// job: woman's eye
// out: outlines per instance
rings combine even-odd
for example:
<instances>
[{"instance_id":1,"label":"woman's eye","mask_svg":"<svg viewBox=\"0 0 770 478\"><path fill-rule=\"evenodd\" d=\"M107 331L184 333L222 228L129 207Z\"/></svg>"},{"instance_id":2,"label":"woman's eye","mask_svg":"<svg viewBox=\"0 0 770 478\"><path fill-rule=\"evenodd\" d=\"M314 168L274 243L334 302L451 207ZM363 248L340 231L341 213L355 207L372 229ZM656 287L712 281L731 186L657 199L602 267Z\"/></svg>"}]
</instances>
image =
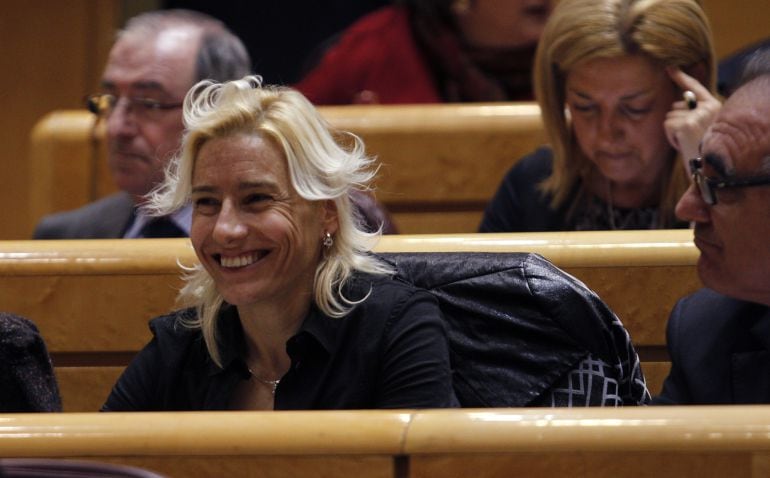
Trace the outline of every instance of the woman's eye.
<instances>
[{"instance_id":1,"label":"woman's eye","mask_svg":"<svg viewBox=\"0 0 770 478\"><path fill-rule=\"evenodd\" d=\"M573 104L570 108L574 110L581 113L587 113L591 112L595 109L594 105L578 104Z\"/></svg>"},{"instance_id":2,"label":"woman's eye","mask_svg":"<svg viewBox=\"0 0 770 478\"><path fill-rule=\"evenodd\" d=\"M645 114L649 112L651 108L649 107L635 107L628 105L623 106L623 111L627 114L633 116L640 116Z\"/></svg>"},{"instance_id":3,"label":"woman's eye","mask_svg":"<svg viewBox=\"0 0 770 478\"><path fill-rule=\"evenodd\" d=\"M265 194L250 194L244 198L244 203L249 204L262 203L260 202L271 200L270 196L269 196Z\"/></svg>"}]
</instances>

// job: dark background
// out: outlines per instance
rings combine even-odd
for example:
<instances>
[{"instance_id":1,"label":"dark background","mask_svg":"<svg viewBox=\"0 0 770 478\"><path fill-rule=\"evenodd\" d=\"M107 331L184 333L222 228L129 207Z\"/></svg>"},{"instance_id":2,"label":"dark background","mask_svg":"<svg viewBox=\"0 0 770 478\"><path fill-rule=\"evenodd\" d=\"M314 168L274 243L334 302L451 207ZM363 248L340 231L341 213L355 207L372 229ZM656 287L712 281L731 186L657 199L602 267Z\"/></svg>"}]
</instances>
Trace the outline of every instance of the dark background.
<instances>
[{"instance_id":1,"label":"dark background","mask_svg":"<svg viewBox=\"0 0 770 478\"><path fill-rule=\"evenodd\" d=\"M254 66L254 73L262 75L267 84L291 84L297 81L317 59L323 50L323 44L358 18L370 11L390 3L386 0L223 0L166 0L162 2L162 8L185 8L206 13L221 20L243 41L250 53Z\"/></svg>"}]
</instances>

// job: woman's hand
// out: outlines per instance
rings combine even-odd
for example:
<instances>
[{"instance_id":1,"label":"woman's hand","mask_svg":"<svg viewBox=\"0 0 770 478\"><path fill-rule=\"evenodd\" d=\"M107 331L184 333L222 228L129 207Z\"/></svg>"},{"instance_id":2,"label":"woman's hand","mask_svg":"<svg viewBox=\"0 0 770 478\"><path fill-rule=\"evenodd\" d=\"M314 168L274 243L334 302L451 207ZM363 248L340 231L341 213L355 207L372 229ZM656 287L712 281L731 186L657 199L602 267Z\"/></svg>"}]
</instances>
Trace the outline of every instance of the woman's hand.
<instances>
[{"instance_id":1,"label":"woman's hand","mask_svg":"<svg viewBox=\"0 0 770 478\"><path fill-rule=\"evenodd\" d=\"M721 108L721 102L714 96L697 80L675 67L668 67L667 72L673 81L680 87L683 92L692 92L695 97L695 103L690 103L684 99L673 103L672 108L667 114L664 126L669 143L680 152L685 168L689 172L689 160L698 156L701 138Z\"/></svg>"}]
</instances>

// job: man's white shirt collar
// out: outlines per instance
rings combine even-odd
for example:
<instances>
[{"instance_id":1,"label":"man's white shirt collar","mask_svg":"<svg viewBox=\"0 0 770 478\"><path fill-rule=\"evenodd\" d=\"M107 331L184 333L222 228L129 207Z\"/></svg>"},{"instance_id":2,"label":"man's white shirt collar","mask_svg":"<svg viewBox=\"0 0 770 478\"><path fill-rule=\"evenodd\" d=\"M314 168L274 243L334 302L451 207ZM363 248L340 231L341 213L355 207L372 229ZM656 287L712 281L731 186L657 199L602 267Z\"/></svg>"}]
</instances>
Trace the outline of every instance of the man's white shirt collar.
<instances>
[{"instance_id":1,"label":"man's white shirt collar","mask_svg":"<svg viewBox=\"0 0 770 478\"><path fill-rule=\"evenodd\" d=\"M173 223L185 232L188 237L190 235L192 212L192 205L188 204L182 208L172 213L169 217ZM137 209L135 219L122 238L143 238L141 232L145 225L154 218L143 213L141 209Z\"/></svg>"}]
</instances>

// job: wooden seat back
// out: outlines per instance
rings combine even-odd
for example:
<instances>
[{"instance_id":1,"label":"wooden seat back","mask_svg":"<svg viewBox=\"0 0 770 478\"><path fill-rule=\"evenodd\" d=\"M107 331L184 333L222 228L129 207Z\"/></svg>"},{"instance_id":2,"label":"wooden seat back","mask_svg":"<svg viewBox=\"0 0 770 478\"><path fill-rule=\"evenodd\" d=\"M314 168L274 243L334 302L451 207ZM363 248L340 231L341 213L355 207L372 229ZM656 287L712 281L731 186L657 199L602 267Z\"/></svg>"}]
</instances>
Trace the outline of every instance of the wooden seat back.
<instances>
[{"instance_id":1,"label":"wooden seat back","mask_svg":"<svg viewBox=\"0 0 770 478\"><path fill-rule=\"evenodd\" d=\"M497 104L457 104L320 107L321 113L335 129L354 133L364 139L368 154L378 157L379 174L375 184L377 197L391 212L401 233L475 232L486 204L494 193L504 174L517 159L544 143L544 138L538 105L530 103L501 103ZM30 187L30 207L35 220L48 213L76 208L115 191L107 167L103 125L97 123L94 116L84 110L54 111L40 120L31 134L30 165L33 171Z\"/></svg>"},{"instance_id":2,"label":"wooden seat back","mask_svg":"<svg viewBox=\"0 0 770 478\"><path fill-rule=\"evenodd\" d=\"M0 241L0 302L5 310L30 318L38 325L52 355L67 411L94 411L102 404L119 374L133 356L150 338L147 320L175 308L175 297L181 285L179 264L192 265L197 261L188 239L137 240L21 241ZM539 253L595 290L624 322L640 355L651 390L657 393L669 367L665 344L665 325L669 312L678 298L701 287L695 267L698 253L692 243L690 230L609 232L580 232L537 234L404 235L383 237L376 250L383 252L440 252L444 251L487 252L508 252L529 251Z\"/></svg>"}]
</instances>

